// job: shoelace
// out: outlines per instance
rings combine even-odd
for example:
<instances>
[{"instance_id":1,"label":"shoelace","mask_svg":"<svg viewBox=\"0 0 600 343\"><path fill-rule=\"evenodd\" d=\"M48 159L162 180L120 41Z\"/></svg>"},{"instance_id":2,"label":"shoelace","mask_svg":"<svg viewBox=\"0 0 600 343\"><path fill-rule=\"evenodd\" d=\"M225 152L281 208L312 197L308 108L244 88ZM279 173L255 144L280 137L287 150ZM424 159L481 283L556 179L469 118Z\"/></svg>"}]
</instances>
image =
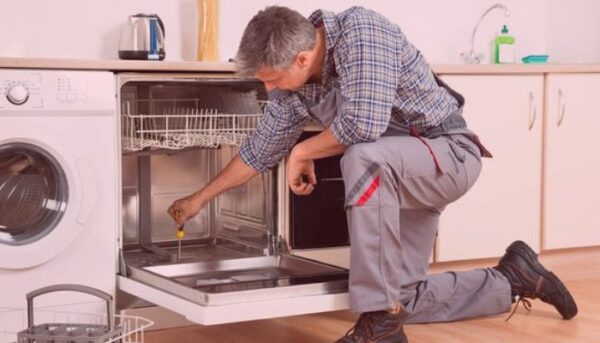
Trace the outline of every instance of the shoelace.
<instances>
[{"instance_id":1,"label":"shoelace","mask_svg":"<svg viewBox=\"0 0 600 343\"><path fill-rule=\"evenodd\" d=\"M364 313L360 315L358 320L354 326L348 330L345 336L352 338L354 341L359 342L361 338L365 337L372 337L373 333L373 327L372 329L374 317L376 317L376 313Z\"/></svg>"},{"instance_id":2,"label":"shoelace","mask_svg":"<svg viewBox=\"0 0 600 343\"><path fill-rule=\"evenodd\" d=\"M530 311L532 306L530 301L527 299L521 296L518 296L518 299L516 304L513 310L510 314L505 320L505 322L508 322L515 313L520 303L522 303L524 308L529 312Z\"/></svg>"}]
</instances>

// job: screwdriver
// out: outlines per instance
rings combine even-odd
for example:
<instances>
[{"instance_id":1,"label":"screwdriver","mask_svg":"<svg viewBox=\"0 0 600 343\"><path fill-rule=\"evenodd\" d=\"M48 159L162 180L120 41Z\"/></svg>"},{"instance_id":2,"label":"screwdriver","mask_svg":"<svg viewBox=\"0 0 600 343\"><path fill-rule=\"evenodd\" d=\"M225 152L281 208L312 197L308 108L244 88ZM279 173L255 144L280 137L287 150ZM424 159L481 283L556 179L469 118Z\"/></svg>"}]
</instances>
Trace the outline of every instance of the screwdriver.
<instances>
[{"instance_id":1,"label":"screwdriver","mask_svg":"<svg viewBox=\"0 0 600 343\"><path fill-rule=\"evenodd\" d=\"M182 223L181 225L177 227L176 236L178 240L178 246L177 259L178 263L181 259L181 257L182 239L184 238L185 234L184 228L184 224ZM179 221L181 216L181 212L178 210L176 210L175 213L176 220Z\"/></svg>"}]
</instances>

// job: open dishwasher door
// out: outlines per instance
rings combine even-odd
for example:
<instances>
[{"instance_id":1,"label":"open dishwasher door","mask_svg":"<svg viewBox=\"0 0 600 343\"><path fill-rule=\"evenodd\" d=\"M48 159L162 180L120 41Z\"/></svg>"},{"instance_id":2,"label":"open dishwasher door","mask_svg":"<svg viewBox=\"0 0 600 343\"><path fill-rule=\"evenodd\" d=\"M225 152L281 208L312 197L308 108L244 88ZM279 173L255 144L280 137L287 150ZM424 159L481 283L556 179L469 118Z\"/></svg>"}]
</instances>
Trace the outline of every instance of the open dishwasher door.
<instances>
[{"instance_id":1,"label":"open dishwasher door","mask_svg":"<svg viewBox=\"0 0 600 343\"><path fill-rule=\"evenodd\" d=\"M172 202L199 189L217 174L237 153L237 148L253 131L267 101L263 85L255 80L236 78L233 74L211 74L199 75L178 75L127 74L119 75L122 143L123 156L121 160L122 182L121 265L117 281L119 290L136 298L181 314L192 322L208 325L348 309L348 269L289 254L290 245L283 221L288 219L289 204L283 163L275 170L257 176L246 184L223 194L209 203L199 214L185 224L186 235L179 255L174 224L165 211Z\"/></svg>"},{"instance_id":2,"label":"open dishwasher door","mask_svg":"<svg viewBox=\"0 0 600 343\"><path fill-rule=\"evenodd\" d=\"M232 259L218 263L190 263L170 266L166 265L136 269L128 276L118 276L118 286L120 290L180 314L193 322L206 325L261 319L347 309L347 274L344 270L289 255L274 257L263 257Z\"/></svg>"}]
</instances>

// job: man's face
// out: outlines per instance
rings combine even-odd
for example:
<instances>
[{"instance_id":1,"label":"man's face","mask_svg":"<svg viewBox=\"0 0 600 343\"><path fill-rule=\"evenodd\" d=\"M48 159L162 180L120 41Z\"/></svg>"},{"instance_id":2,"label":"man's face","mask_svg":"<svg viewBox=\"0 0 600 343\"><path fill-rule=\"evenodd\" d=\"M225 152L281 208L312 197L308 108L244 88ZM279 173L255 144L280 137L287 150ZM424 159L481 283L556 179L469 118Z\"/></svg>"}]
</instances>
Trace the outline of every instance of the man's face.
<instances>
[{"instance_id":1,"label":"man's face","mask_svg":"<svg viewBox=\"0 0 600 343\"><path fill-rule=\"evenodd\" d=\"M306 83L310 76L308 61L304 60L304 57L300 55L294 61L290 67L283 69L275 69L267 67L263 67L256 72L255 76L263 82L267 91L277 88L284 90L296 91L297 90Z\"/></svg>"}]
</instances>

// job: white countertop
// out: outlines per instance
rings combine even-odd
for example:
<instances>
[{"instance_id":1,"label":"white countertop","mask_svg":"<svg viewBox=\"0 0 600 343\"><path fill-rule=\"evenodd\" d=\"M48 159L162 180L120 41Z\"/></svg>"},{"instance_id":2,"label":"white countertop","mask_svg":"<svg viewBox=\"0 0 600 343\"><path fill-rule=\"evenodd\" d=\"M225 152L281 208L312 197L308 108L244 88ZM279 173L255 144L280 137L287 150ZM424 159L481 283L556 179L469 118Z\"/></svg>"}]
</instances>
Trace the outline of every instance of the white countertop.
<instances>
[{"instance_id":1,"label":"white countertop","mask_svg":"<svg viewBox=\"0 0 600 343\"><path fill-rule=\"evenodd\" d=\"M435 72L439 74L532 74L555 73L600 73L600 64L553 64L481 64L477 65L455 64L433 64L432 67Z\"/></svg>"},{"instance_id":2,"label":"white countertop","mask_svg":"<svg viewBox=\"0 0 600 343\"><path fill-rule=\"evenodd\" d=\"M137 61L115 60L32 58L0 57L0 68L47 69L100 70L142 72L235 72L235 67L234 63L224 62L165 61ZM501 65L487 64L475 65L453 64L432 64L433 70L439 74L530 74L553 73L600 73L600 64L511 64Z\"/></svg>"},{"instance_id":3,"label":"white countertop","mask_svg":"<svg viewBox=\"0 0 600 343\"><path fill-rule=\"evenodd\" d=\"M185 61L138 61L130 60L70 59L35 58L0 57L0 68L46 69L98 70L123 71L146 71L169 72L235 72L235 66L233 63L223 62L207 62Z\"/></svg>"}]
</instances>

